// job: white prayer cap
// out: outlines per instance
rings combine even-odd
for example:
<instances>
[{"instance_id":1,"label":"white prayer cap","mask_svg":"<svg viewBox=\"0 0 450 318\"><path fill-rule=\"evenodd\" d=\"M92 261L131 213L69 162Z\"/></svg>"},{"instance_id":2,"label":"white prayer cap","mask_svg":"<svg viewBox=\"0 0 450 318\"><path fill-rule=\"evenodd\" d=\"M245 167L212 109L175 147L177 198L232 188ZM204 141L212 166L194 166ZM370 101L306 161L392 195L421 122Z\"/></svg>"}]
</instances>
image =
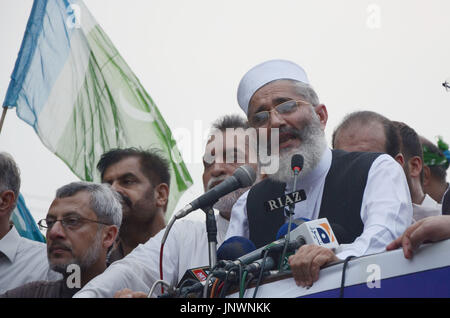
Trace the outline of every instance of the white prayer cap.
<instances>
[{"instance_id":1,"label":"white prayer cap","mask_svg":"<svg viewBox=\"0 0 450 318\"><path fill-rule=\"evenodd\" d=\"M287 79L296 80L308 84L309 82L306 73L302 67L290 61L277 59L275 60L270 60L257 65L251 69L244 75L239 84L237 93L238 103L247 115L248 114L249 102L255 92L264 85L276 80Z\"/></svg>"}]
</instances>

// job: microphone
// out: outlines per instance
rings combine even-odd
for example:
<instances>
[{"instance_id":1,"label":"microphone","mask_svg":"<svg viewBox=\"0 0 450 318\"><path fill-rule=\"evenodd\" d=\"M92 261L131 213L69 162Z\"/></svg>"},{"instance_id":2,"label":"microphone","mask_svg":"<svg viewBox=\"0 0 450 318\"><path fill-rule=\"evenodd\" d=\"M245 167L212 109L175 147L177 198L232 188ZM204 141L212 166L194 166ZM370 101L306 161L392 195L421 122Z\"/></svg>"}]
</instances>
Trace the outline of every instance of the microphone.
<instances>
[{"instance_id":1,"label":"microphone","mask_svg":"<svg viewBox=\"0 0 450 318\"><path fill-rule=\"evenodd\" d=\"M298 154L294 154L291 159L291 169L292 169L294 173L294 178L293 189L295 192L296 188L298 175L303 167L304 159L302 155ZM290 205L289 203L289 219L286 237L286 240L284 248L281 257L281 261L279 262L283 262L284 259L287 251L288 246L287 246L290 241L290 235L293 215L295 214L295 203L291 203ZM280 265L280 269L281 271L281 267Z\"/></svg>"},{"instance_id":2,"label":"microphone","mask_svg":"<svg viewBox=\"0 0 450 318\"><path fill-rule=\"evenodd\" d=\"M304 162L304 159L302 155L298 154L294 154L291 159L291 168L294 172L294 174L298 174L302 170Z\"/></svg>"},{"instance_id":3,"label":"microphone","mask_svg":"<svg viewBox=\"0 0 450 318\"><path fill-rule=\"evenodd\" d=\"M244 237L238 236L234 236L224 241L217 251L217 260L234 260L255 250L256 250L255 244L248 239Z\"/></svg>"},{"instance_id":4,"label":"microphone","mask_svg":"<svg viewBox=\"0 0 450 318\"><path fill-rule=\"evenodd\" d=\"M245 266L245 270L251 273L259 273L262 268L262 265L264 261L264 271L266 272L271 270L275 268L276 267L276 263L273 257L269 256L267 256L265 261L262 259L257 260L249 265Z\"/></svg>"},{"instance_id":5,"label":"microphone","mask_svg":"<svg viewBox=\"0 0 450 318\"><path fill-rule=\"evenodd\" d=\"M288 242L288 248L291 249L297 249L301 246L307 244L312 244L332 249L337 248L339 245L335 235L327 219L325 218L303 222L290 232L290 240L288 241L286 237L277 240L253 251L249 253L239 257L233 261L233 265L247 265L263 257L264 252L268 249L272 251L282 250L286 242ZM284 227L287 225L283 225L279 231Z\"/></svg>"},{"instance_id":6,"label":"microphone","mask_svg":"<svg viewBox=\"0 0 450 318\"><path fill-rule=\"evenodd\" d=\"M276 240L284 238L288 231L288 227L289 223L286 223L282 225L278 231L276 236ZM295 229L297 227L305 222L311 221L309 220L311 219L303 218L298 218L293 220L291 226L291 230Z\"/></svg>"},{"instance_id":7,"label":"microphone","mask_svg":"<svg viewBox=\"0 0 450 318\"><path fill-rule=\"evenodd\" d=\"M294 179L293 192L289 193L265 202L264 203L265 208L267 212L272 212L273 210L288 206L292 208L293 213L293 208L296 203L306 200L306 195L304 190L296 190L296 183L298 175L301 171L303 167L304 159L302 155L298 154L294 154L291 159L291 168L294 173Z\"/></svg>"},{"instance_id":8,"label":"microphone","mask_svg":"<svg viewBox=\"0 0 450 318\"><path fill-rule=\"evenodd\" d=\"M176 213L175 218L179 219L185 216L191 212L196 210L200 208L211 206L215 203L222 197L240 188L244 188L253 185L256 179L256 174L253 168L247 164L236 169L232 176L227 177L224 181L219 184L211 189L189 204Z\"/></svg>"}]
</instances>

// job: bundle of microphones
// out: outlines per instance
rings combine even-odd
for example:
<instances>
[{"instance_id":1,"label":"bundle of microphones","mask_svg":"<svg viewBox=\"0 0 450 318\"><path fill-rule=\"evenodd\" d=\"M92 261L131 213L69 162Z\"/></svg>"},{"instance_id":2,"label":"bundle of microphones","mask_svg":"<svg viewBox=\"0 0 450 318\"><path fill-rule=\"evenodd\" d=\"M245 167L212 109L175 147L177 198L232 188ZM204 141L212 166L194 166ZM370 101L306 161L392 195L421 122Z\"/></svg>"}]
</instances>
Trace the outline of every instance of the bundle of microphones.
<instances>
[{"instance_id":1,"label":"bundle of microphones","mask_svg":"<svg viewBox=\"0 0 450 318\"><path fill-rule=\"evenodd\" d=\"M286 240L289 223L285 223L279 230L275 241L257 249L248 238L235 236L228 239L217 250L217 263L212 269L206 266L188 270L181 280L177 288L169 295L165 297L200 297L207 298L224 297L231 293L238 293L239 297L244 297L246 291L249 287L253 288L252 297L256 297L259 287L265 278L269 276L275 279L289 276L290 270L288 263L289 256L295 253L297 249L306 244L313 244L333 249L338 247L338 241L327 219L308 220L300 218L292 221L291 225L290 239ZM339 237L339 228L337 228L337 236Z\"/></svg>"},{"instance_id":2,"label":"bundle of microphones","mask_svg":"<svg viewBox=\"0 0 450 318\"><path fill-rule=\"evenodd\" d=\"M295 203L307 199L303 190L296 191L296 179L303 166L303 157L299 155L293 155L291 166L294 173L294 191L274 200L289 209L287 216L289 220L279 229L274 242L258 248L249 239L242 237L231 237L222 244L217 251L217 262L208 266L188 270L180 281L177 287L168 291L160 297L201 297L206 298L223 297L232 293L238 293L240 297L244 297L248 287L254 288L252 297L256 297L259 287L267 276L280 277L290 273L288 262L289 256L295 253L302 245L313 244L333 249L338 247L338 242L332 228L326 219L308 220L303 218L293 219ZM255 177L255 172L248 166L242 166L230 177L212 189L177 213L174 219L182 217L194 210L214 203L221 197L241 187L247 187L253 184ZM340 228L333 225L334 229L341 233ZM302 199L296 200L297 195Z\"/></svg>"}]
</instances>

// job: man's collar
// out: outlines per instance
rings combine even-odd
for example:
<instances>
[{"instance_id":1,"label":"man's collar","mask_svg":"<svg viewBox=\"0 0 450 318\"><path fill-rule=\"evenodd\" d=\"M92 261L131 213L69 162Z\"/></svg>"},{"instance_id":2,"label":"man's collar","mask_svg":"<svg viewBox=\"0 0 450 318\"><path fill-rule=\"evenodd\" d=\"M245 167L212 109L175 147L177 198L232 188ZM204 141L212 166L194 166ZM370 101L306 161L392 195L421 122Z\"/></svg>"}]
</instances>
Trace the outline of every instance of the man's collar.
<instances>
[{"instance_id":1,"label":"man's collar","mask_svg":"<svg viewBox=\"0 0 450 318\"><path fill-rule=\"evenodd\" d=\"M12 263L14 263L21 237L13 225L12 227L8 233L0 240L0 252L4 254L10 261Z\"/></svg>"}]
</instances>

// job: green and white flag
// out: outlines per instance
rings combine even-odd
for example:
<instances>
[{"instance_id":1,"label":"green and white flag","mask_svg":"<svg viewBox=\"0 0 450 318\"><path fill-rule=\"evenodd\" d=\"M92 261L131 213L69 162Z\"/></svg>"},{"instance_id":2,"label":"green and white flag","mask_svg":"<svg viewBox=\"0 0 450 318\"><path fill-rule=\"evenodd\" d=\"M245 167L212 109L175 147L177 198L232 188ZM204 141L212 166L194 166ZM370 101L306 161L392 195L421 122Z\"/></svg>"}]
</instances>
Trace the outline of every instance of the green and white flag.
<instances>
[{"instance_id":1,"label":"green and white flag","mask_svg":"<svg viewBox=\"0 0 450 318\"><path fill-rule=\"evenodd\" d=\"M4 103L5 107L16 107L18 116L33 127L45 146L65 162L75 174L83 180L92 181L99 181L96 165L102 153L113 148L137 147L161 149L171 164L171 182L168 212L166 216L168 218L182 193L192 184L192 180L177 148L170 130L153 101L103 30L95 20L83 2L78 0L35 0Z\"/></svg>"}]
</instances>

